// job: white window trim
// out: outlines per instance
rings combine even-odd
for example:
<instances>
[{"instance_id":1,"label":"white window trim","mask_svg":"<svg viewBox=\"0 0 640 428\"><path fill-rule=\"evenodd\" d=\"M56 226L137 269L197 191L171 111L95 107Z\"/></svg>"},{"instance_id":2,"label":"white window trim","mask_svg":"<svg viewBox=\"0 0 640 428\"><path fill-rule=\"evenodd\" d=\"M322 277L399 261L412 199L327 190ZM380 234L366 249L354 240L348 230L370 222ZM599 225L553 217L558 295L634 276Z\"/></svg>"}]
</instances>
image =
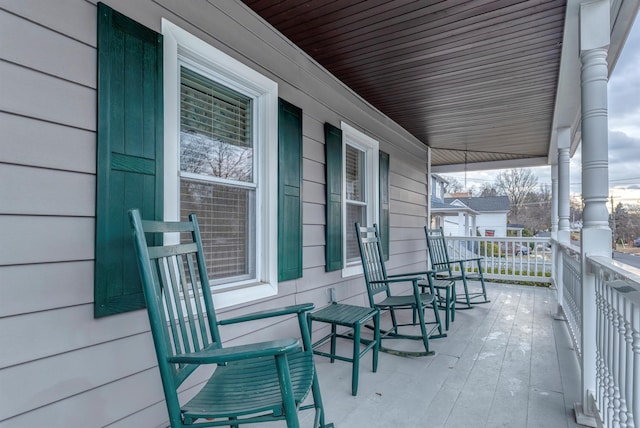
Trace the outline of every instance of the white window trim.
<instances>
[{"instance_id":1,"label":"white window trim","mask_svg":"<svg viewBox=\"0 0 640 428\"><path fill-rule=\"evenodd\" d=\"M341 129L343 134L342 149L342 160L346 159L346 145L348 144L365 152L366 157L365 164L365 168L366 186L365 191L367 203L367 226L378 223L379 209L379 145L378 141L372 138L345 122L341 122ZM362 265L360 261L351 264L347 264L346 243L348 227L352 228L355 226L347 224L346 217L346 162L342 161L342 174L343 178L342 187L343 200L342 205L343 233L343 263L342 278L358 275L363 273Z\"/></svg>"},{"instance_id":2,"label":"white window trim","mask_svg":"<svg viewBox=\"0 0 640 428\"><path fill-rule=\"evenodd\" d=\"M250 284L217 287L213 291L214 303L218 309L277 295L278 291L277 240L277 164L278 88L277 83L259 73L163 18L162 23L163 45L164 101L164 218L168 221L177 221L179 217L179 83L180 79L179 64L185 62L196 63L203 67L220 82L255 97L257 108L261 113L256 116L257 124L255 134L259 142L256 148L262 164L257 166L258 186L262 189L256 201L256 230L256 272L259 280Z\"/></svg>"}]
</instances>

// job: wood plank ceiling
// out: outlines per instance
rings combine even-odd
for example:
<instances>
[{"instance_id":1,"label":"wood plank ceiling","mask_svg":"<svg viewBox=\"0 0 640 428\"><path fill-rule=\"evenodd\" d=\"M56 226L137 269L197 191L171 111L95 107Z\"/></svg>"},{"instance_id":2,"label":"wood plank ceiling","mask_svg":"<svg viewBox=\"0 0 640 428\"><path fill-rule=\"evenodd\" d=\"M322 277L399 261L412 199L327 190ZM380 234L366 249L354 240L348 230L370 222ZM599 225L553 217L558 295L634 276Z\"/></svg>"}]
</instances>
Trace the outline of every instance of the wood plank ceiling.
<instances>
[{"instance_id":1,"label":"wood plank ceiling","mask_svg":"<svg viewBox=\"0 0 640 428\"><path fill-rule=\"evenodd\" d=\"M253 10L361 96L433 149L432 165L447 165L547 157L560 61L566 0L536 1L498 0L444 1L380 0L242 0Z\"/></svg>"}]
</instances>

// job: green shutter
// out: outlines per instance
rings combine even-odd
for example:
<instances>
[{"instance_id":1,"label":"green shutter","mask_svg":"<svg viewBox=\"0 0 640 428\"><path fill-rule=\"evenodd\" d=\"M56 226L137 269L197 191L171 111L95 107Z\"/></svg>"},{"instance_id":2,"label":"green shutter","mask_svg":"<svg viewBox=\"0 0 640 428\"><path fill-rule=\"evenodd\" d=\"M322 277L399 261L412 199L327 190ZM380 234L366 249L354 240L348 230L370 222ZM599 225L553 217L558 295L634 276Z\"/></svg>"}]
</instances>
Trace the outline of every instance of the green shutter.
<instances>
[{"instance_id":1,"label":"green shutter","mask_svg":"<svg viewBox=\"0 0 640 428\"><path fill-rule=\"evenodd\" d=\"M144 303L127 215L128 209L139 208L144 219L162 218L163 117L162 72L162 36L99 2L98 9L98 109L97 144L96 243L95 253L94 314L98 317L144 308Z\"/></svg>"},{"instance_id":2,"label":"green shutter","mask_svg":"<svg viewBox=\"0 0 640 428\"><path fill-rule=\"evenodd\" d=\"M342 213L342 131L328 123L325 123L325 148L326 170L326 203L325 207L326 219L325 235L326 241L325 245L326 271L335 271L343 268L343 236Z\"/></svg>"},{"instance_id":3,"label":"green shutter","mask_svg":"<svg viewBox=\"0 0 640 428\"><path fill-rule=\"evenodd\" d=\"M379 153L379 228L382 250L385 261L389 259L389 154L381 151Z\"/></svg>"},{"instance_id":4,"label":"green shutter","mask_svg":"<svg viewBox=\"0 0 640 428\"><path fill-rule=\"evenodd\" d=\"M279 160L278 179L278 281L284 281L302 277L302 205L301 201L302 179L302 110L279 98L278 141Z\"/></svg>"}]
</instances>

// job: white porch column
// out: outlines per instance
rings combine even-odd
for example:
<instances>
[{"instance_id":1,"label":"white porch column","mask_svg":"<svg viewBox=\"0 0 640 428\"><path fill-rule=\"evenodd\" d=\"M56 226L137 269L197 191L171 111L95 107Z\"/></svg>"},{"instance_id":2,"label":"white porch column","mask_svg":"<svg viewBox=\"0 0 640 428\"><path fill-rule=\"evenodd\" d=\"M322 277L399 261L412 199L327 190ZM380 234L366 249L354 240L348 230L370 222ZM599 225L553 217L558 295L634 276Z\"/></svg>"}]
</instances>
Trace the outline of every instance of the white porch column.
<instances>
[{"instance_id":1,"label":"white porch column","mask_svg":"<svg viewBox=\"0 0 640 428\"><path fill-rule=\"evenodd\" d=\"M596 381L596 313L595 276L587 270L586 255L611 257L611 231L609 227L607 206L608 188L608 134L607 83L608 77L607 56L610 34L610 6L608 0L597 0L580 5L580 56L582 65L581 72L582 152L582 192L584 203L581 243L582 269L582 374L581 385L582 401L576 409L577 416L580 409L587 418L593 414L590 402L595 393ZM579 418L578 423L588 423L589 419L582 421Z\"/></svg>"},{"instance_id":2,"label":"white porch column","mask_svg":"<svg viewBox=\"0 0 640 428\"><path fill-rule=\"evenodd\" d=\"M465 225L467 221L466 217L466 213L460 212L458 214L458 236L466 236L465 232L464 234Z\"/></svg>"},{"instance_id":3,"label":"white porch column","mask_svg":"<svg viewBox=\"0 0 640 428\"><path fill-rule=\"evenodd\" d=\"M469 225L470 214L466 214L468 215L465 215L464 232L463 236L470 236L470 223Z\"/></svg>"},{"instance_id":4,"label":"white porch column","mask_svg":"<svg viewBox=\"0 0 640 428\"><path fill-rule=\"evenodd\" d=\"M556 170L557 174L557 226L556 237L559 242L565 244L570 244L570 160L571 128L558 128L557 133L558 161ZM562 309L564 296L563 271L563 258L562 253L557 251L555 261L555 269L558 305L556 318L561 319L564 317Z\"/></svg>"},{"instance_id":5,"label":"white porch column","mask_svg":"<svg viewBox=\"0 0 640 428\"><path fill-rule=\"evenodd\" d=\"M570 244L570 224L569 220L570 216L570 157L571 133L570 128L560 128L557 133L558 137L557 141L558 151L558 164L557 168L558 172L558 229L557 237L560 242Z\"/></svg>"},{"instance_id":6,"label":"white porch column","mask_svg":"<svg viewBox=\"0 0 640 428\"><path fill-rule=\"evenodd\" d=\"M564 285L562 279L562 253L560 250L558 245L554 242L552 249L552 278L556 287L557 297L557 306L556 319L563 319L563 312L562 308L563 302L563 295ZM552 225L551 236L552 240L558 240L558 223L559 219L558 212L559 207L558 184L558 165L556 164L551 166L552 196L552 206L551 221Z\"/></svg>"}]
</instances>

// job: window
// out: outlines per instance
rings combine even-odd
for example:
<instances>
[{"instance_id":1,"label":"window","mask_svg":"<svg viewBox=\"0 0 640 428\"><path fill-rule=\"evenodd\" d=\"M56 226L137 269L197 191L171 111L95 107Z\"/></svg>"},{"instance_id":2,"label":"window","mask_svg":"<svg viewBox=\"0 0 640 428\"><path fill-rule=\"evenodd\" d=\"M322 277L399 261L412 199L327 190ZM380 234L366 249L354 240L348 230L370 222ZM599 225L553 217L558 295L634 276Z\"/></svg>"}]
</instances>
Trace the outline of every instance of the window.
<instances>
[{"instance_id":1,"label":"window","mask_svg":"<svg viewBox=\"0 0 640 428\"><path fill-rule=\"evenodd\" d=\"M371 225L378 222L379 190L378 169L379 165L378 142L365 134L342 122L341 127L343 134L343 185L344 203L343 212L344 220L343 247L344 261L343 276L351 276L362 272L359 250L354 226L355 222L365 225Z\"/></svg>"},{"instance_id":2,"label":"window","mask_svg":"<svg viewBox=\"0 0 640 428\"><path fill-rule=\"evenodd\" d=\"M192 211L198 215L210 278L214 287L214 301L219 308L277 294L277 121L278 117L277 84L176 26L163 19L164 46L165 130L165 219L187 218Z\"/></svg>"},{"instance_id":3,"label":"window","mask_svg":"<svg viewBox=\"0 0 640 428\"><path fill-rule=\"evenodd\" d=\"M253 108L253 99L226 87L181 65L180 72L180 218L186 221L191 212L198 214L208 271L213 283L229 283L256 278L255 256L255 236L256 214L255 206L257 181L254 173Z\"/></svg>"}]
</instances>

